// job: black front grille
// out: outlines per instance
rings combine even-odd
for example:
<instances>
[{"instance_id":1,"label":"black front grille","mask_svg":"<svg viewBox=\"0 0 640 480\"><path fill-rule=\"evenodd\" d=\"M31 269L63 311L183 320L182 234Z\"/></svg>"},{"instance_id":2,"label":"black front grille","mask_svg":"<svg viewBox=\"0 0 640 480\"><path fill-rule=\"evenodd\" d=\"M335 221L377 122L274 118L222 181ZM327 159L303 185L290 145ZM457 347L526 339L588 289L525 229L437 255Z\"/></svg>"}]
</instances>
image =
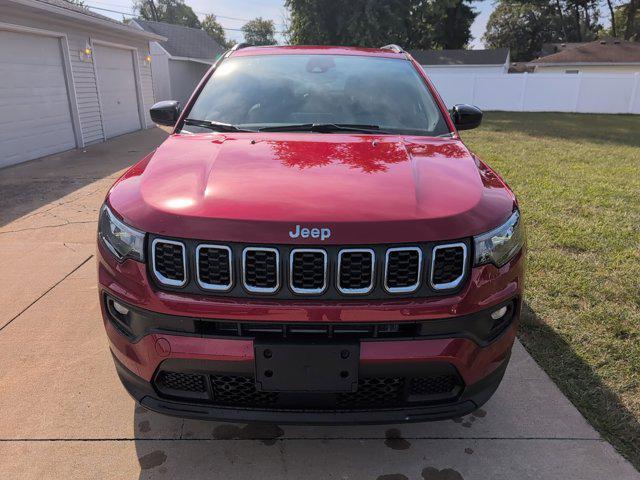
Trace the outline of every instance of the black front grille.
<instances>
[{"instance_id":1,"label":"black front grille","mask_svg":"<svg viewBox=\"0 0 640 480\"><path fill-rule=\"evenodd\" d=\"M302 251L294 251L291 256L291 285L295 290L312 291L318 292L324 289L326 282L326 254L322 251L300 250Z\"/></svg>"},{"instance_id":2,"label":"black front grille","mask_svg":"<svg viewBox=\"0 0 640 480\"><path fill-rule=\"evenodd\" d=\"M222 247L201 246L198 251L198 278L205 288L227 288L231 286L231 276L230 249Z\"/></svg>"},{"instance_id":3,"label":"black front grille","mask_svg":"<svg viewBox=\"0 0 640 480\"><path fill-rule=\"evenodd\" d=\"M253 377L225 375L212 375L211 379L214 399L214 403L225 406L271 407L277 404L279 395L275 392L258 392L255 387L255 383Z\"/></svg>"},{"instance_id":4,"label":"black front grille","mask_svg":"<svg viewBox=\"0 0 640 480\"><path fill-rule=\"evenodd\" d=\"M278 287L279 279L278 256L275 250L257 249L247 249L244 253L244 278L245 286L250 289L258 289L271 290L275 291Z\"/></svg>"},{"instance_id":5,"label":"black front grille","mask_svg":"<svg viewBox=\"0 0 640 480\"><path fill-rule=\"evenodd\" d=\"M281 300L297 300L305 297L325 301L339 301L348 298L365 298L373 300L383 300L391 298L424 298L449 294L461 286L466 277L468 241L440 244L433 242L411 245L340 246L336 245L309 246L291 245L256 245L237 243L220 244L188 239L167 239L150 235L148 245L150 262L149 269L157 287L192 294L237 298L271 298Z\"/></svg>"},{"instance_id":6,"label":"black front grille","mask_svg":"<svg viewBox=\"0 0 640 480\"><path fill-rule=\"evenodd\" d=\"M387 288L391 290L396 289L409 289L416 288L419 282L420 276L421 255L418 249L410 249L401 250L393 250L388 252L387 260L386 283Z\"/></svg>"},{"instance_id":7,"label":"black front grille","mask_svg":"<svg viewBox=\"0 0 640 480\"><path fill-rule=\"evenodd\" d=\"M451 246L437 249L434 254L433 268L432 273L432 283L435 285L440 285L452 282L459 278L464 273L464 247L460 246Z\"/></svg>"},{"instance_id":8,"label":"black front grille","mask_svg":"<svg viewBox=\"0 0 640 480\"><path fill-rule=\"evenodd\" d=\"M207 389L206 379L205 375L192 373L164 371L160 371L156 377L155 384L159 392L170 397L183 397L193 399L204 399L209 397Z\"/></svg>"},{"instance_id":9,"label":"black front grille","mask_svg":"<svg viewBox=\"0 0 640 480\"><path fill-rule=\"evenodd\" d=\"M257 391L253 377L248 375L227 374L187 373L168 371L160 371L155 380L155 386L160 395L175 399L203 402L222 407L240 407L244 408L331 411L357 410L381 408L394 408L427 404L439 403L456 399L464 386L461 379L455 374L444 374L420 377L360 377L356 392L335 393L309 392L296 393Z\"/></svg>"},{"instance_id":10,"label":"black front grille","mask_svg":"<svg viewBox=\"0 0 640 480\"><path fill-rule=\"evenodd\" d=\"M180 244L161 241L156 241L154 248L154 266L156 271L166 279L177 282L181 282L185 280L184 255L184 247Z\"/></svg>"},{"instance_id":11,"label":"black front grille","mask_svg":"<svg viewBox=\"0 0 640 480\"><path fill-rule=\"evenodd\" d=\"M375 407L383 408L397 406L400 402L404 392L405 379L401 377L380 377L378 378L365 378L359 379L357 392L351 393L345 393L339 394L336 403L339 408L352 408Z\"/></svg>"},{"instance_id":12,"label":"black front grille","mask_svg":"<svg viewBox=\"0 0 640 480\"><path fill-rule=\"evenodd\" d=\"M373 252L364 250L352 251L347 250L340 253L339 264L339 287L343 292L356 291L364 291L370 289L373 283Z\"/></svg>"},{"instance_id":13,"label":"black front grille","mask_svg":"<svg viewBox=\"0 0 640 480\"><path fill-rule=\"evenodd\" d=\"M440 375L442 376L426 377L418 377L412 378L410 386L410 395L437 395L448 394L458 387L459 383L458 378L454 375Z\"/></svg>"}]
</instances>

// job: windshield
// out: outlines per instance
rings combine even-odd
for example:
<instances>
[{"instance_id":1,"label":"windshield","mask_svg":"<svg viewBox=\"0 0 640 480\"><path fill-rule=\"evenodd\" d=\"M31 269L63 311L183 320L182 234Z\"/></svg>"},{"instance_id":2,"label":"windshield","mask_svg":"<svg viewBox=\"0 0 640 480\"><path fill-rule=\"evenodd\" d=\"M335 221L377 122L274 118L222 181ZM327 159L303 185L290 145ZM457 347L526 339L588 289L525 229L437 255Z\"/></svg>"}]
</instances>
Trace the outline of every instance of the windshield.
<instances>
[{"instance_id":1,"label":"windshield","mask_svg":"<svg viewBox=\"0 0 640 480\"><path fill-rule=\"evenodd\" d=\"M339 55L259 55L228 58L219 66L200 93L188 115L190 122L184 129L193 132L204 131L206 122L221 123L248 130L268 129L275 127L277 131L286 131L289 125L293 131L305 131L305 125L329 124L346 126L363 125L362 131L377 129L382 133L392 133L435 136L451 133L435 101L412 63L406 60L375 57ZM324 128L323 133L329 133L342 130Z\"/></svg>"}]
</instances>

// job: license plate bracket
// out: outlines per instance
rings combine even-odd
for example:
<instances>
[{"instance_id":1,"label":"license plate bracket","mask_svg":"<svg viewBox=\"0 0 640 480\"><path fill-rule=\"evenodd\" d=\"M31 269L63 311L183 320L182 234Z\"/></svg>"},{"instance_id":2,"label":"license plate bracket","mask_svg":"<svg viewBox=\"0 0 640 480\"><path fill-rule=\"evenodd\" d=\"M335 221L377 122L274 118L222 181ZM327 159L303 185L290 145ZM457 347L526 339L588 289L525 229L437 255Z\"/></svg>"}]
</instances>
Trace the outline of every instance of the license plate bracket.
<instances>
[{"instance_id":1,"label":"license plate bracket","mask_svg":"<svg viewBox=\"0 0 640 480\"><path fill-rule=\"evenodd\" d=\"M360 351L359 343L338 343L324 344L320 343L306 344L277 343L261 342L254 342L255 374L256 389L260 391L283 392L324 392L328 393L353 392L357 389Z\"/></svg>"}]
</instances>

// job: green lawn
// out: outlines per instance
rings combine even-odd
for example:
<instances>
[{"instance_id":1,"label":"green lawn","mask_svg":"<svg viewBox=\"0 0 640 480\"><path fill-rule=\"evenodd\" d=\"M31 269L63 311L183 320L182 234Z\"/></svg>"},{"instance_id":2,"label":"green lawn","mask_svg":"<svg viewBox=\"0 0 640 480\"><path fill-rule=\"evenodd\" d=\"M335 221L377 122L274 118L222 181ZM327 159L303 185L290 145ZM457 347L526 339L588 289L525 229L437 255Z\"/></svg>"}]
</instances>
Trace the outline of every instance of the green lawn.
<instances>
[{"instance_id":1,"label":"green lawn","mask_svg":"<svg viewBox=\"0 0 640 480\"><path fill-rule=\"evenodd\" d=\"M640 116L542 113L486 113L482 128L462 133L469 147L502 175L519 197L527 229L529 244L524 319L519 336L526 348L594 427L636 466L640 468Z\"/></svg>"}]
</instances>

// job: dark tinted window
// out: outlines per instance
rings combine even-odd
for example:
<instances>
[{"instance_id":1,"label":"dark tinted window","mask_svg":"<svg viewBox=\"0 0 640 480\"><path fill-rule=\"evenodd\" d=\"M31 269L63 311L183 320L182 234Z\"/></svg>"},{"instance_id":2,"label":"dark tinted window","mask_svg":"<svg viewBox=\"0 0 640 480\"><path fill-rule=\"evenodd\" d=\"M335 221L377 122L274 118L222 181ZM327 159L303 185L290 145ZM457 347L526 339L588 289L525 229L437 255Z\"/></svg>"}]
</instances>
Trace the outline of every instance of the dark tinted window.
<instances>
[{"instance_id":1,"label":"dark tinted window","mask_svg":"<svg viewBox=\"0 0 640 480\"><path fill-rule=\"evenodd\" d=\"M257 56L232 57L224 61L213 75L197 99L189 115L193 119L208 120L255 128L290 124L327 123L379 125L382 130L398 133L438 135L450 132L431 94L412 64L407 60L375 57L338 55L261 55ZM188 130L195 131L190 125Z\"/></svg>"}]
</instances>

